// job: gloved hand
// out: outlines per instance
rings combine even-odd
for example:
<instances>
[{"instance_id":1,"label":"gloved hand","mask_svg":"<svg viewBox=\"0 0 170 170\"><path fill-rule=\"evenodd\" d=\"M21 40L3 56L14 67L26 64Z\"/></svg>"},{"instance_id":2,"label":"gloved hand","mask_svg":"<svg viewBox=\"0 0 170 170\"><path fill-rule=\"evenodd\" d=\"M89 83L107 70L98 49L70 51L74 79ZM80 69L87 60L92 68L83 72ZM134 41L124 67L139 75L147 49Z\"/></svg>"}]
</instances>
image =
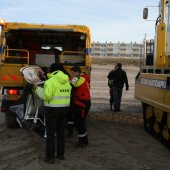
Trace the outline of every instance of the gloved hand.
<instances>
[{"instance_id":1,"label":"gloved hand","mask_svg":"<svg viewBox=\"0 0 170 170\"><path fill-rule=\"evenodd\" d=\"M126 87L126 91L130 90L129 89L129 87Z\"/></svg>"}]
</instances>

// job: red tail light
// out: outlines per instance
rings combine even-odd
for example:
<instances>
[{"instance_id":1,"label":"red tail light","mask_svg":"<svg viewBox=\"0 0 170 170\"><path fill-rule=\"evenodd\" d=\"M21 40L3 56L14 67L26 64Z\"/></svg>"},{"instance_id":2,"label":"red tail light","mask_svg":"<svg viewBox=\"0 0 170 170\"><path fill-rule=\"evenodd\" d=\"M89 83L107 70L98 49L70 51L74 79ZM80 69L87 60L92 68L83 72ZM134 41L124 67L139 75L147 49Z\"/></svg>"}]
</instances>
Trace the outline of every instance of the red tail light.
<instances>
[{"instance_id":1,"label":"red tail light","mask_svg":"<svg viewBox=\"0 0 170 170\"><path fill-rule=\"evenodd\" d=\"M19 90L15 89L8 89L7 92L7 94L12 95L18 95L19 94Z\"/></svg>"},{"instance_id":2,"label":"red tail light","mask_svg":"<svg viewBox=\"0 0 170 170\"><path fill-rule=\"evenodd\" d=\"M3 112L7 111L7 108L5 107L1 107L1 112Z\"/></svg>"}]
</instances>

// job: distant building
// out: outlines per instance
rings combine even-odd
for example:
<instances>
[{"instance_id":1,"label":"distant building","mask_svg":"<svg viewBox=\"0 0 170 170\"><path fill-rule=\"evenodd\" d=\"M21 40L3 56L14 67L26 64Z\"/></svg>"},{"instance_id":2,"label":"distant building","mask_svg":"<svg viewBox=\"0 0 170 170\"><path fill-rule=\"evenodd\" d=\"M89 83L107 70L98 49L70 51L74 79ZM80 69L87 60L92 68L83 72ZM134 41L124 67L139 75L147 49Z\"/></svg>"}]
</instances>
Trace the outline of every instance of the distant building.
<instances>
[{"instance_id":1,"label":"distant building","mask_svg":"<svg viewBox=\"0 0 170 170\"><path fill-rule=\"evenodd\" d=\"M115 43L109 42L111 43L106 42L106 43L93 42L92 45L92 56L95 57L105 57L109 58L118 57L127 57L140 58L140 57L143 53L143 44L137 43L123 43L117 42L119 43Z\"/></svg>"}]
</instances>

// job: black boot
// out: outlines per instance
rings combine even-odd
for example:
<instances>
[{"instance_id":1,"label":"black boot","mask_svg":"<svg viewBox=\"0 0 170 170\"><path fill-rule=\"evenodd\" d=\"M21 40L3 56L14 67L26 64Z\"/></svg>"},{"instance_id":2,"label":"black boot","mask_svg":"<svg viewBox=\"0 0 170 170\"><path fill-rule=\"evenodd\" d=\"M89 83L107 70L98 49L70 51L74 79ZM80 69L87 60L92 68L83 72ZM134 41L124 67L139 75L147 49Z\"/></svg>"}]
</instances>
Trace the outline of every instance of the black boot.
<instances>
[{"instance_id":1,"label":"black boot","mask_svg":"<svg viewBox=\"0 0 170 170\"><path fill-rule=\"evenodd\" d=\"M54 163L54 158L50 158L46 157L42 160L47 163L52 164Z\"/></svg>"},{"instance_id":2,"label":"black boot","mask_svg":"<svg viewBox=\"0 0 170 170\"><path fill-rule=\"evenodd\" d=\"M86 145L88 145L88 136L86 135L83 139L83 143Z\"/></svg>"},{"instance_id":3,"label":"black boot","mask_svg":"<svg viewBox=\"0 0 170 170\"><path fill-rule=\"evenodd\" d=\"M88 140L87 136L83 137L79 137L79 141L76 143L75 147L79 148L83 148L87 146L88 144Z\"/></svg>"}]
</instances>

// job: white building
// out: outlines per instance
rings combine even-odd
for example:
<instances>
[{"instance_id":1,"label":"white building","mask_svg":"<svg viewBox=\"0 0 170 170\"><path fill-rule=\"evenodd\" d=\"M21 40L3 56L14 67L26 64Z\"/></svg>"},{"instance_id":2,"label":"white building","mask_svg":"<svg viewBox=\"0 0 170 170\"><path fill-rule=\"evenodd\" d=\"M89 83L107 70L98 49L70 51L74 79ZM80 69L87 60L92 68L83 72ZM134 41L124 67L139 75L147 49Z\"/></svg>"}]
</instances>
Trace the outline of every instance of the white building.
<instances>
[{"instance_id":1,"label":"white building","mask_svg":"<svg viewBox=\"0 0 170 170\"><path fill-rule=\"evenodd\" d=\"M92 45L92 56L95 57L127 57L140 58L141 55L143 51L143 44L135 43L123 43L117 42L119 43L115 43L109 42L111 43L106 42L106 43L93 42Z\"/></svg>"}]
</instances>

